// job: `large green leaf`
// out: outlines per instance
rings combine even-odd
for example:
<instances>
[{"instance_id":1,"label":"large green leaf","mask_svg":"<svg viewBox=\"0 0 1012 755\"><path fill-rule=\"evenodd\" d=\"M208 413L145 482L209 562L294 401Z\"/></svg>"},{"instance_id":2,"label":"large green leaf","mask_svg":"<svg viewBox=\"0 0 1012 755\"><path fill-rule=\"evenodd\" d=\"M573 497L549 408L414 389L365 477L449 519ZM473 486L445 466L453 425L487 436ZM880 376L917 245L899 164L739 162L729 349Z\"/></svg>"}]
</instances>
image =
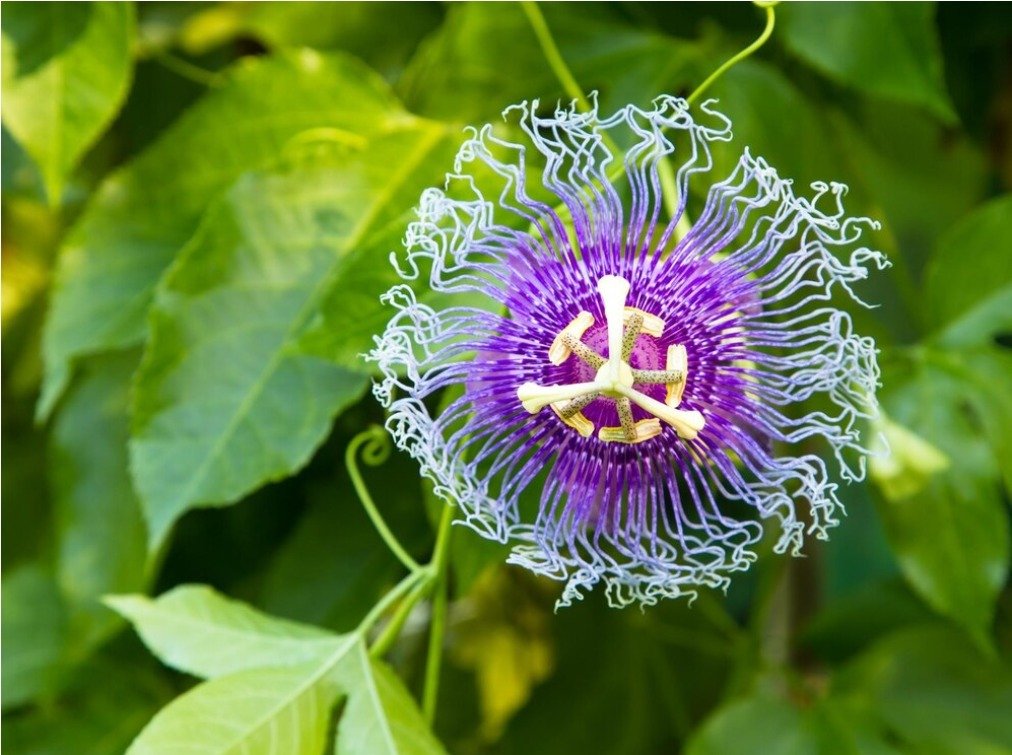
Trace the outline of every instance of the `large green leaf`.
<instances>
[{"instance_id":1,"label":"large green leaf","mask_svg":"<svg viewBox=\"0 0 1012 755\"><path fill-rule=\"evenodd\" d=\"M67 624L66 610L62 598L51 575L37 565L27 565L4 576L2 591L2 680L2 704L4 709L25 703L54 688L59 674Z\"/></svg>"},{"instance_id":2,"label":"large green leaf","mask_svg":"<svg viewBox=\"0 0 1012 755\"><path fill-rule=\"evenodd\" d=\"M934 6L928 3L840 2L826 5L810 3L786 4L778 9L779 28L789 48L812 66L844 84L871 94L924 106L941 119L952 123L956 117L945 88L940 47L934 21Z\"/></svg>"},{"instance_id":3,"label":"large green leaf","mask_svg":"<svg viewBox=\"0 0 1012 755\"><path fill-rule=\"evenodd\" d=\"M190 54L200 54L243 35L253 37L270 49L309 47L316 49L340 49L355 55L391 79L398 74L423 37L437 27L442 18L442 10L437 3L395 2L384 5L385 13L380 13L369 3L356 2L291 4L267 2L263 3L225 3L213 5L187 19L180 30L178 43ZM389 23L391 16L402 21L396 24Z\"/></svg>"},{"instance_id":4,"label":"large green leaf","mask_svg":"<svg viewBox=\"0 0 1012 755\"><path fill-rule=\"evenodd\" d=\"M396 276L387 258L403 232L406 215L424 188L438 182L450 160L451 138L441 124L405 121L405 127L350 152L317 145L297 148L298 156L277 169L245 176L210 213L158 289L151 317L151 339L136 384L134 410L133 471L155 544L160 542L177 516L192 506L230 504L267 480L282 478L303 465L326 435L335 413L361 395L368 378L359 357L388 316L378 299ZM298 341L327 306L347 314L348 326L330 333L342 352L337 365L301 350Z\"/></svg>"},{"instance_id":5,"label":"large green leaf","mask_svg":"<svg viewBox=\"0 0 1012 755\"><path fill-rule=\"evenodd\" d=\"M72 3L13 3L3 12L3 123L39 165L51 205L59 202L65 178L114 117L128 92L132 69L131 47L134 31L133 4L124 2Z\"/></svg>"},{"instance_id":6,"label":"large green leaf","mask_svg":"<svg viewBox=\"0 0 1012 755\"><path fill-rule=\"evenodd\" d=\"M943 332L938 336L945 345L959 346L988 344L994 335L1012 332L1012 256L1009 251L1009 241L1012 237L1012 193L989 202L965 217L941 238L928 265L925 288L928 321Z\"/></svg>"},{"instance_id":7,"label":"large green leaf","mask_svg":"<svg viewBox=\"0 0 1012 755\"><path fill-rule=\"evenodd\" d=\"M331 709L337 699L338 689L319 664L310 663L279 668L253 668L220 677L204 683L178 698L155 716L130 747L127 755L169 755L173 753L200 753L222 755L320 755L327 740Z\"/></svg>"},{"instance_id":8,"label":"large green leaf","mask_svg":"<svg viewBox=\"0 0 1012 755\"><path fill-rule=\"evenodd\" d=\"M156 282L182 245L192 235L208 203L245 171L271 162L293 136L308 129L323 129L329 137L353 146L362 144L364 138L403 123L404 116L379 77L350 58L300 51L269 58L243 60L233 68L222 86L210 92L135 160L106 179L62 246L43 346L47 372L39 405L39 415L47 416L66 385L75 358L87 353L136 344L144 338L146 311Z\"/></svg>"},{"instance_id":9,"label":"large green leaf","mask_svg":"<svg viewBox=\"0 0 1012 755\"><path fill-rule=\"evenodd\" d=\"M703 726L694 736L686 749L686 755L744 755L761 751L770 755L802 755L819 753L818 738L811 724L798 709L785 701L760 698L750 698L728 706L720 711Z\"/></svg>"},{"instance_id":10,"label":"large green leaf","mask_svg":"<svg viewBox=\"0 0 1012 755\"><path fill-rule=\"evenodd\" d=\"M280 666L322 661L350 640L310 626L287 621L263 614L242 603L227 598L204 586L187 585L176 588L154 600L138 595L109 597L107 603L132 622L147 646L167 665L200 677L212 678L251 668Z\"/></svg>"},{"instance_id":11,"label":"large green leaf","mask_svg":"<svg viewBox=\"0 0 1012 755\"><path fill-rule=\"evenodd\" d=\"M402 683L386 664L370 657L364 642L359 642L353 651L345 656L336 669L336 680L349 697L339 724L335 752L339 755L438 755L446 752L427 727L416 704Z\"/></svg>"},{"instance_id":12,"label":"large green leaf","mask_svg":"<svg viewBox=\"0 0 1012 755\"><path fill-rule=\"evenodd\" d=\"M70 654L76 658L85 654L117 626L117 617L99 602L104 594L142 589L146 582L146 532L138 500L132 488L128 470L127 443L129 427L128 394L130 380L140 357L135 351L90 358L67 394L65 404L53 428L50 455L51 473L54 485L58 539L57 579L71 611Z\"/></svg>"},{"instance_id":13,"label":"large green leaf","mask_svg":"<svg viewBox=\"0 0 1012 755\"><path fill-rule=\"evenodd\" d=\"M159 713L135 742L130 753L196 751L211 753L320 753L339 693L348 697L339 728L338 747L342 754L420 755L443 752L402 683L383 663L370 658L361 630L343 636L269 616L199 586L183 586L153 601L141 596L117 596L108 602L132 622L147 645L167 665L209 679Z\"/></svg>"},{"instance_id":14,"label":"large green leaf","mask_svg":"<svg viewBox=\"0 0 1012 755\"><path fill-rule=\"evenodd\" d=\"M1012 751L1012 672L1007 663L986 657L953 628L929 625L906 629L882 640L839 674L833 685L833 695L847 700L847 706L862 716L877 719L894 740L898 738L918 752L945 753L953 755L986 754Z\"/></svg>"},{"instance_id":15,"label":"large green leaf","mask_svg":"<svg viewBox=\"0 0 1012 755\"><path fill-rule=\"evenodd\" d=\"M995 599L1007 576L1009 561L1009 523L1001 492L1000 470L1008 461L996 457L996 449L982 430L988 427L996 410L1009 411L1008 400L994 401L991 394L1000 397L1008 380L1008 358L995 351L977 354L972 362L963 354L945 354L926 349L904 371L894 367L885 377L884 404L893 419L918 434L954 461L950 468L931 477L921 490L908 497L882 499L880 510L902 571L913 587L932 607L965 626L983 644L993 615ZM1007 427L995 430L1007 437Z\"/></svg>"}]
</instances>

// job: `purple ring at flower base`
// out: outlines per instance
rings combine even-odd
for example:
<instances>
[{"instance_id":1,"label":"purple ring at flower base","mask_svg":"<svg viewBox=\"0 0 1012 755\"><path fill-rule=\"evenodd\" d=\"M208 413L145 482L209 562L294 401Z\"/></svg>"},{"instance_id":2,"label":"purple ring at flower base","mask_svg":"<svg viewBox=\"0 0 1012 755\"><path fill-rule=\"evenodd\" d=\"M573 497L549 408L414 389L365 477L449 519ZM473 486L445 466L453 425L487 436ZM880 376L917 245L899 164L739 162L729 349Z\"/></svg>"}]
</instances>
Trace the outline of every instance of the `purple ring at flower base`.
<instances>
[{"instance_id":1,"label":"purple ring at flower base","mask_svg":"<svg viewBox=\"0 0 1012 755\"><path fill-rule=\"evenodd\" d=\"M541 118L535 101L511 108L526 138L524 145L503 141L486 125L464 142L445 190L428 189L406 236L406 258L393 257L405 280L383 296L395 314L369 356L383 374L373 391L389 412L387 427L398 446L416 458L440 495L461 509L465 522L485 537L516 543L509 560L566 584L558 603L565 606L601 581L615 606L694 594L696 586L727 587L730 573L747 568L766 519L780 529L777 551L799 553L805 533L823 539L842 508L826 462L818 455L780 450L808 440L829 453L844 480L859 479L865 471L859 424L874 413L878 372L874 342L854 333L849 315L828 303L837 290L856 299L850 287L886 259L856 242L872 220L844 217L842 184L813 184L813 197L801 198L767 163L744 152L732 174L710 185L704 206L684 238L676 232L690 189L712 166L711 145L731 139L730 123L706 103L698 111L711 125L695 122L683 100L662 96L649 111L629 106L606 118L565 108ZM679 204L675 218L664 222L657 162L674 160ZM544 163L537 192L527 191L528 155ZM806 410L801 403L820 396L833 412ZM611 142L633 144L622 156L608 151ZM521 495L538 498L537 512L521 505ZM478 176L499 183L481 194ZM797 510L803 498L810 513L805 524ZM622 183L608 179L624 163ZM437 307L427 301L468 302Z\"/></svg>"}]
</instances>

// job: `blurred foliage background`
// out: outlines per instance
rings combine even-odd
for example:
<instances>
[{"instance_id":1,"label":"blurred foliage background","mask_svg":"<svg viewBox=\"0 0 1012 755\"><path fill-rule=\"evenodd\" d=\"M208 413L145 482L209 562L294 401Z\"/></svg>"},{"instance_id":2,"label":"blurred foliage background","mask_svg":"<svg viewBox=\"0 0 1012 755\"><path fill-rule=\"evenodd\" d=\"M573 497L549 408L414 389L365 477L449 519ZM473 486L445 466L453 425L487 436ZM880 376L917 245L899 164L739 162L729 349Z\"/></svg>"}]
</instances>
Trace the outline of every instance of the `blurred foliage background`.
<instances>
[{"instance_id":1,"label":"blurred foliage background","mask_svg":"<svg viewBox=\"0 0 1012 755\"><path fill-rule=\"evenodd\" d=\"M509 103L538 97L547 109L564 95L517 4L343 3L3 4L2 166L3 746L8 753L121 753L159 710L207 676L228 716L228 654L312 660L308 647L331 636L250 613L225 595L273 616L347 633L402 575L353 494L341 457L351 437L382 416L367 390L370 376L358 357L387 317L377 298L395 279L388 263L423 188L440 183L467 125L496 120ZM607 609L601 594L555 615L556 586L502 564L505 552L461 530L452 541L450 610L435 736L453 753L1012 753L1012 595L1007 588L1012 452L1012 20L1007 4L790 3L778 7L775 33L758 54L729 71L710 91L734 123L735 141L715 158L720 177L746 146L798 182L837 180L849 184L848 209L883 223L872 240L894 263L862 290L879 308L852 314L881 349L883 417L872 430L889 441L891 454L873 462L867 483L843 488L849 514L828 543L810 543L802 560L766 553L729 591L640 611ZM628 3L542 5L550 29L582 89L599 91L602 110L688 92L762 30L763 12L748 3ZM428 607L420 606L383 664L347 672L336 745L341 752L439 752L410 699L420 692ZM432 496L410 460L396 456L364 475L382 511L415 558L426 559L434 542ZM307 715L301 697L285 710L305 752L334 746L329 706ZM101 600L107 594L157 594L194 582L173 601ZM273 691L298 678L256 676L246 680ZM382 750L368 743L380 724L397 733ZM379 690L374 711L357 691L365 678ZM153 726L139 753L168 747ZM172 721L200 734L199 710L179 719ZM121 614L133 621L164 666L147 651ZM272 751L254 734L244 733L252 752Z\"/></svg>"}]
</instances>

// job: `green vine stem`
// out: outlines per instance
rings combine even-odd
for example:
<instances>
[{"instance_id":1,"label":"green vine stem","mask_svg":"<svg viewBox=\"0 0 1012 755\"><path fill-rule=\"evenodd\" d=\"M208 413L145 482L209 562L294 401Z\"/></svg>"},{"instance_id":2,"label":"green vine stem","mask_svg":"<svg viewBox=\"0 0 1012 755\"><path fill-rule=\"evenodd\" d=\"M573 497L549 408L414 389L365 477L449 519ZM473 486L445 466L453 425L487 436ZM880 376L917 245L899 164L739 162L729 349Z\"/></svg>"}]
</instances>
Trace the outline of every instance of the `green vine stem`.
<instances>
[{"instance_id":1,"label":"green vine stem","mask_svg":"<svg viewBox=\"0 0 1012 755\"><path fill-rule=\"evenodd\" d=\"M396 603L402 596L427 577L427 572L421 568L418 571L412 572L406 576L377 602L358 626L357 631L363 634L367 633L390 607Z\"/></svg>"},{"instance_id":2,"label":"green vine stem","mask_svg":"<svg viewBox=\"0 0 1012 755\"><path fill-rule=\"evenodd\" d=\"M388 652L399 637L408 618L418 602L430 593L433 585L432 572L426 568L425 579L419 580L398 607L381 633L370 647L370 655L375 658L380 658Z\"/></svg>"},{"instance_id":3,"label":"green vine stem","mask_svg":"<svg viewBox=\"0 0 1012 755\"><path fill-rule=\"evenodd\" d=\"M422 702L423 713L427 722L431 725L434 721L438 698L438 692L448 599L448 588L446 576L454 510L450 503L445 503L440 521L432 563L435 595L433 600L432 617L426 663Z\"/></svg>"},{"instance_id":4,"label":"green vine stem","mask_svg":"<svg viewBox=\"0 0 1012 755\"><path fill-rule=\"evenodd\" d=\"M775 14L774 10L775 2L759 2L754 3L766 11L766 25L758 38L751 44L726 61L706 79L690 94L686 98L686 102L691 105L717 80L733 66L752 55L766 43L772 34L775 24Z\"/></svg>"},{"instance_id":5,"label":"green vine stem","mask_svg":"<svg viewBox=\"0 0 1012 755\"><path fill-rule=\"evenodd\" d=\"M377 425L372 425L354 437L346 449L345 462L353 487L375 528L390 550L411 573L422 571L422 567L408 554L389 528L375 505L361 476L356 459L358 451L362 447L362 461L371 466L379 466L390 456L390 441L384 429Z\"/></svg>"}]
</instances>

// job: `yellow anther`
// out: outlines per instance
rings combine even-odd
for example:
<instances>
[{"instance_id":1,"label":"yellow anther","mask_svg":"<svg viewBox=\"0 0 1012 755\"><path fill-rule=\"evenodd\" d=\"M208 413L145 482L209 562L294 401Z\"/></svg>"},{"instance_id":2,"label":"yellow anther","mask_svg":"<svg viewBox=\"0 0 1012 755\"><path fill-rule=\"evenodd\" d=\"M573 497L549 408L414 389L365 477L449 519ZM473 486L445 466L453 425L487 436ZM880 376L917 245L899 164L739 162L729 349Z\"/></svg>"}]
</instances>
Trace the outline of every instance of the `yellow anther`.
<instances>
[{"instance_id":1,"label":"yellow anther","mask_svg":"<svg viewBox=\"0 0 1012 755\"><path fill-rule=\"evenodd\" d=\"M681 379L675 382L667 383L667 391L664 403L670 407L676 407L680 404L687 382L687 371L688 367L687 352L684 346L680 344L669 346L666 361L666 370L680 373Z\"/></svg>"},{"instance_id":2,"label":"yellow anther","mask_svg":"<svg viewBox=\"0 0 1012 755\"><path fill-rule=\"evenodd\" d=\"M583 437L588 437L593 434L595 425L579 410L574 413L564 412L558 404L551 404L550 407L563 423L574 429Z\"/></svg>"},{"instance_id":3,"label":"yellow anther","mask_svg":"<svg viewBox=\"0 0 1012 755\"><path fill-rule=\"evenodd\" d=\"M603 441L636 444L661 435L662 429L660 421L654 418L640 420L634 424L634 434L631 439L623 427L602 427L598 432L598 438Z\"/></svg>"},{"instance_id":4,"label":"yellow anther","mask_svg":"<svg viewBox=\"0 0 1012 755\"><path fill-rule=\"evenodd\" d=\"M665 325L664 321L657 316L636 308L630 307L625 307L623 315L623 322L627 324L634 313L639 313L643 318L643 322L640 331L654 337L660 337L663 333Z\"/></svg>"},{"instance_id":5,"label":"yellow anther","mask_svg":"<svg viewBox=\"0 0 1012 755\"><path fill-rule=\"evenodd\" d=\"M593 315L585 311L581 311L555 338L548 352L549 361L556 366L560 365L573 353L566 343L568 335L578 342L595 321Z\"/></svg>"}]
</instances>

